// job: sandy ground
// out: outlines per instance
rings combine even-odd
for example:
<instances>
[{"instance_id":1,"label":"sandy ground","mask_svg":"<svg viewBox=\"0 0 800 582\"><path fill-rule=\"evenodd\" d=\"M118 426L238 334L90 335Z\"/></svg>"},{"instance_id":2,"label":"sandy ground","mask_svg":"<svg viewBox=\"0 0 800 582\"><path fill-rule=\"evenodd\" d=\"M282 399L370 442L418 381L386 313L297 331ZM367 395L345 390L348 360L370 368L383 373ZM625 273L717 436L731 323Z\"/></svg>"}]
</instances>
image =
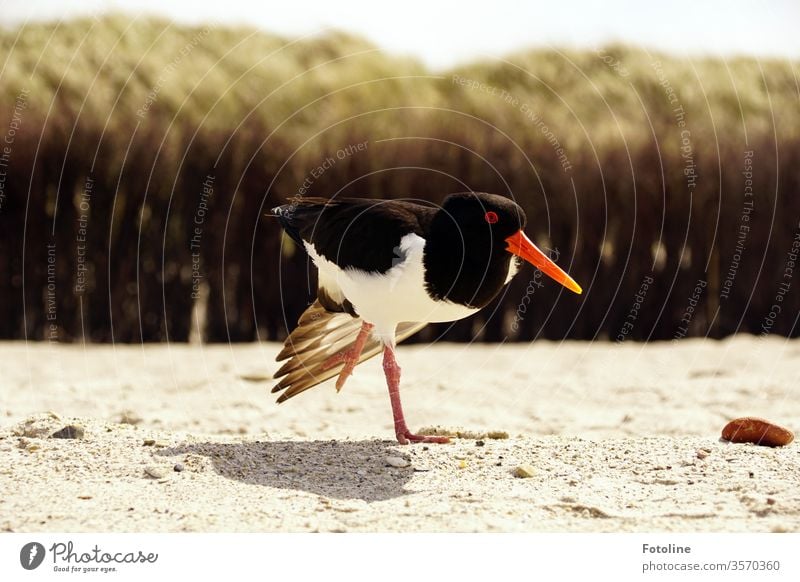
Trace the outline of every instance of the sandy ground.
<instances>
[{"instance_id":1,"label":"sandy ground","mask_svg":"<svg viewBox=\"0 0 800 582\"><path fill-rule=\"evenodd\" d=\"M800 426L800 341L742 336L723 341L687 340L677 344L537 343L526 345L445 345L400 347L398 356L403 369L403 401L410 426L464 427L475 434L448 445L398 446L393 440L390 407L378 359L362 364L338 396L330 382L282 405L275 404L267 378L276 368L277 344L243 345L66 346L0 342L0 414L0 531L446 531L800 531L800 447L797 442L780 449L719 442L720 429L731 417L760 415L796 431ZM84 428L83 439L57 439L49 436L69 424ZM534 468L531 478L515 477L514 469L523 463ZM507 431L509 439L475 438L489 431Z\"/></svg>"}]
</instances>

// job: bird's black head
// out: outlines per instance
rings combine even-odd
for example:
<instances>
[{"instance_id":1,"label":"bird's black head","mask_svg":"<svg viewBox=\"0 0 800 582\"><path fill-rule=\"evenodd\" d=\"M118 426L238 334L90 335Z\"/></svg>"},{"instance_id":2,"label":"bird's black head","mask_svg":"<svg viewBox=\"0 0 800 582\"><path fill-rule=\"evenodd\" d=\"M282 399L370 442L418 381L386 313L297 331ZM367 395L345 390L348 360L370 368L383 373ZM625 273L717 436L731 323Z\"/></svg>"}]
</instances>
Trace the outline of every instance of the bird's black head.
<instances>
[{"instance_id":1,"label":"bird's black head","mask_svg":"<svg viewBox=\"0 0 800 582\"><path fill-rule=\"evenodd\" d=\"M527 222L526 216L522 208L512 200L498 195L485 193L470 193L451 194L445 200L439 213L444 220L450 220L453 226L461 230L465 239L469 238L471 242L481 246L499 246L505 248L505 239L524 228Z\"/></svg>"},{"instance_id":2,"label":"bird's black head","mask_svg":"<svg viewBox=\"0 0 800 582\"><path fill-rule=\"evenodd\" d=\"M494 194L468 192L450 195L444 202L432 221L425 252L426 280L430 294L438 298L476 307L483 307L496 295L507 281L513 255L523 258L557 281L574 291L580 293L580 287L531 242L523 232L527 219L521 207L510 199Z\"/></svg>"}]
</instances>

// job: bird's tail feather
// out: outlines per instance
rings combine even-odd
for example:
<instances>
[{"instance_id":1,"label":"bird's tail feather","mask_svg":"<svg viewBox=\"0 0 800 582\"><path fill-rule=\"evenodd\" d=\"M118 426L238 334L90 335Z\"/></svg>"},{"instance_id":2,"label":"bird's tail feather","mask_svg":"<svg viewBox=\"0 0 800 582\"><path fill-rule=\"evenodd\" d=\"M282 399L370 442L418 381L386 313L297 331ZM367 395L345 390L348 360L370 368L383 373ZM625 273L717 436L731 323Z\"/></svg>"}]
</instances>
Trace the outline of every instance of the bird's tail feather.
<instances>
[{"instance_id":1,"label":"bird's tail feather","mask_svg":"<svg viewBox=\"0 0 800 582\"><path fill-rule=\"evenodd\" d=\"M317 300L300 316L297 328L287 337L284 347L277 357L277 361L287 360L274 376L279 382L273 387L272 392L283 391L277 401L282 402L329 379L338 376L345 364L339 364L323 370L323 364L332 356L352 347L360 331L363 321L346 313L335 313L327 311ZM402 323L397 326L396 339L398 343L409 337L424 327L426 323ZM382 346L379 340L371 336L367 340L358 362L362 362L373 357L382 351Z\"/></svg>"}]
</instances>

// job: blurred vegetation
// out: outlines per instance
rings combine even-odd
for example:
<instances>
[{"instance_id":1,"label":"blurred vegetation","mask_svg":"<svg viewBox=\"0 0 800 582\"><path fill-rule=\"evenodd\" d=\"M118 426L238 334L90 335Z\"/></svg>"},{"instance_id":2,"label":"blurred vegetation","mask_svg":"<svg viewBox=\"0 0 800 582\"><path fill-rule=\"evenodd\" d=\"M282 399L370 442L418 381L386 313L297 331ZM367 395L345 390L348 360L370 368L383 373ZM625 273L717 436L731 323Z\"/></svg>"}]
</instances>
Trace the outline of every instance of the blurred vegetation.
<instances>
[{"instance_id":1,"label":"blurred vegetation","mask_svg":"<svg viewBox=\"0 0 800 582\"><path fill-rule=\"evenodd\" d=\"M554 284L529 285L534 273L525 270L490 308L464 322L430 327L420 338L470 339L603 338L656 339L675 338L698 281L706 282L686 334L719 337L738 331L759 333L776 300L800 217L800 86L797 63L757 59L679 59L619 45L596 51L536 50L434 72L415 60L386 54L363 40L339 33L293 40L245 28L181 27L162 20L118 16L27 26L0 32L0 140L9 137L0 211L0 338L113 341L187 340L199 321L207 341L279 340L314 295L314 271L263 213L297 195L411 198L440 201L447 193L469 189L513 195L527 211L534 239L559 252L559 260L586 289L581 299L569 296ZM800 271L796 271L769 332L797 336ZM752 151L753 211L743 223L745 151ZM198 215L207 176L214 176L206 214ZM203 280L200 302L193 299L193 265ZM337 152L364 141L366 148L337 157ZM518 311L523 297L530 294L534 308ZM737 264L727 297L723 292L733 264ZM315 170L329 157L335 162L321 174ZM56 257L48 274L48 244ZM652 275L654 283L642 294L642 282Z\"/></svg>"}]
</instances>

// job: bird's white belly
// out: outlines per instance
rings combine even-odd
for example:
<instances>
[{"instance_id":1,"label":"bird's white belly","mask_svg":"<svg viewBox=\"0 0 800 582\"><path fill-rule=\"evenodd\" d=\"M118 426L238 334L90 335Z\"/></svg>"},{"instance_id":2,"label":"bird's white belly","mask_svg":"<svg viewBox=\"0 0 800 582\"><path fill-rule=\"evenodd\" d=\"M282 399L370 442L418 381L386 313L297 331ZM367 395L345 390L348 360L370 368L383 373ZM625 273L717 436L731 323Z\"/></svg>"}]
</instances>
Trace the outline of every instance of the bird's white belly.
<instances>
[{"instance_id":1,"label":"bird's white belly","mask_svg":"<svg viewBox=\"0 0 800 582\"><path fill-rule=\"evenodd\" d=\"M425 290L423 255L425 240L416 234L405 235L395 253L398 257L397 263L385 273L367 272L352 268L342 269L318 254L312 244L306 243L306 248L320 272L320 277L336 284L360 316L380 329L394 328L399 322L448 322L464 318L477 312L478 308L470 307L444 300L433 300Z\"/></svg>"}]
</instances>

